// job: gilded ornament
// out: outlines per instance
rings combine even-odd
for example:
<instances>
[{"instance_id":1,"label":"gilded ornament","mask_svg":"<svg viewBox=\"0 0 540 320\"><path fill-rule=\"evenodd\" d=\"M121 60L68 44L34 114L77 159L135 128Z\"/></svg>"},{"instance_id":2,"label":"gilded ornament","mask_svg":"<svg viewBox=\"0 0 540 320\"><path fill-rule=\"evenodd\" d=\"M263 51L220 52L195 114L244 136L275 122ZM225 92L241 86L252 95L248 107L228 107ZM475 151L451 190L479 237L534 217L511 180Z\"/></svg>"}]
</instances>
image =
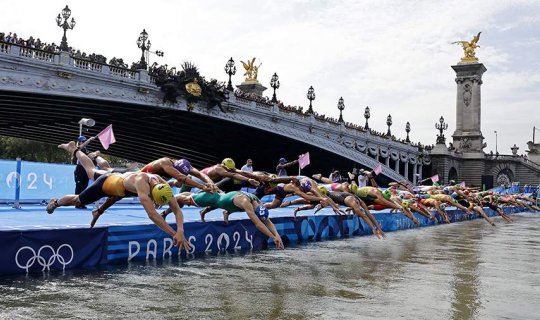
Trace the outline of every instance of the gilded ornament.
<instances>
[{"instance_id":1,"label":"gilded ornament","mask_svg":"<svg viewBox=\"0 0 540 320\"><path fill-rule=\"evenodd\" d=\"M478 59L475 55L475 49L481 47L476 44L479 40L481 32L479 32L470 42L466 41L458 41L451 43L453 44L457 44L462 46L464 52L464 56L461 58L461 62L459 62L463 64L472 63L477 63Z\"/></svg>"},{"instance_id":2,"label":"gilded ornament","mask_svg":"<svg viewBox=\"0 0 540 320\"><path fill-rule=\"evenodd\" d=\"M198 82L196 78L191 82L186 84L185 87L187 92L196 97L197 97L201 96L202 92L202 90L200 86L199 86L197 82Z\"/></svg>"},{"instance_id":3,"label":"gilded ornament","mask_svg":"<svg viewBox=\"0 0 540 320\"><path fill-rule=\"evenodd\" d=\"M258 71L262 63L260 63L258 67L254 64L256 59L255 56L252 60L248 60L247 64L246 62L241 61L246 72L244 74L246 77L245 81L248 82L258 82L257 79L258 75Z\"/></svg>"}]
</instances>

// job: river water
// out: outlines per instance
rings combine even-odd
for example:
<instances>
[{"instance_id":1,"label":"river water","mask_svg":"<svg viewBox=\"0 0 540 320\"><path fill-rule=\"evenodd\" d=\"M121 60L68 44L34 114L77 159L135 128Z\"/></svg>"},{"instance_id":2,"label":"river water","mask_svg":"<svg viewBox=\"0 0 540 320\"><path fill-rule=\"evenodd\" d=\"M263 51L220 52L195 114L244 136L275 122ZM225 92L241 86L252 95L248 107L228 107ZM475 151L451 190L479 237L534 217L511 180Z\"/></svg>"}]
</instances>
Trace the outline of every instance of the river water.
<instances>
[{"instance_id":1,"label":"river water","mask_svg":"<svg viewBox=\"0 0 540 320\"><path fill-rule=\"evenodd\" d=\"M271 250L263 252L200 257L189 261L173 261L112 267L99 270L44 274L0 279L0 319L82 318L199 319L365 319L375 318L396 319L540 319L540 215L521 214L510 225L497 218L497 227L492 227L481 220L389 233L385 240L365 237L305 244L282 251Z\"/></svg>"}]
</instances>

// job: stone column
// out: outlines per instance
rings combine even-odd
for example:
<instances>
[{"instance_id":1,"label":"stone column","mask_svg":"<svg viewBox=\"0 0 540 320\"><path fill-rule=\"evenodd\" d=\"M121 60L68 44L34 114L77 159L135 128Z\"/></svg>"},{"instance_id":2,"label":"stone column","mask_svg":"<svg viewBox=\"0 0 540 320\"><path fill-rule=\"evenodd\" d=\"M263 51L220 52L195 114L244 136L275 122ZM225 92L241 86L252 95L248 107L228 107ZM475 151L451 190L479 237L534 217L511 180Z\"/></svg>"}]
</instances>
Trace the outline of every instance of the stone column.
<instances>
[{"instance_id":1,"label":"stone column","mask_svg":"<svg viewBox=\"0 0 540 320\"><path fill-rule=\"evenodd\" d=\"M409 163L409 161L406 161L405 163L405 167L404 174L405 178L408 180Z\"/></svg>"},{"instance_id":2,"label":"stone column","mask_svg":"<svg viewBox=\"0 0 540 320\"><path fill-rule=\"evenodd\" d=\"M482 75L487 70L483 64L479 63L461 63L452 67L456 73L457 92L456 101L456 129L452 136L454 148L463 153L482 153L484 147L483 136L481 132L481 95Z\"/></svg>"},{"instance_id":3,"label":"stone column","mask_svg":"<svg viewBox=\"0 0 540 320\"><path fill-rule=\"evenodd\" d=\"M258 81L254 80L255 81L245 81L241 84L236 87L245 93L252 93L261 97L263 93L267 88L262 85Z\"/></svg>"},{"instance_id":4,"label":"stone column","mask_svg":"<svg viewBox=\"0 0 540 320\"><path fill-rule=\"evenodd\" d=\"M397 160L396 161L395 166L395 170L398 174L399 173L399 169L400 159L399 156Z\"/></svg>"},{"instance_id":5,"label":"stone column","mask_svg":"<svg viewBox=\"0 0 540 320\"><path fill-rule=\"evenodd\" d=\"M413 171L413 185L416 185L417 181L418 181L416 173L417 175L418 171L418 162L414 164Z\"/></svg>"}]
</instances>

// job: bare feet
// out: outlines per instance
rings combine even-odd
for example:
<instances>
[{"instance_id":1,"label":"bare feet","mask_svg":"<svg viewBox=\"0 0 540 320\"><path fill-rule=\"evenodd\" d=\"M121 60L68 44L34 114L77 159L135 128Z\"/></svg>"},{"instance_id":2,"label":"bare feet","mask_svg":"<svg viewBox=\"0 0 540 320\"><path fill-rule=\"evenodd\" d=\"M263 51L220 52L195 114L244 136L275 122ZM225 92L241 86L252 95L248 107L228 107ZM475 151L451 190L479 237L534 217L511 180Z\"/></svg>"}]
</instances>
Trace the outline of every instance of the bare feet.
<instances>
[{"instance_id":1,"label":"bare feet","mask_svg":"<svg viewBox=\"0 0 540 320\"><path fill-rule=\"evenodd\" d=\"M49 202L46 210L48 214L52 214L56 208L60 207L59 206L56 198L51 198Z\"/></svg>"},{"instance_id":2,"label":"bare feet","mask_svg":"<svg viewBox=\"0 0 540 320\"><path fill-rule=\"evenodd\" d=\"M214 209L213 207L206 207L202 209L199 212L201 217L201 221L204 222L205 222L205 216L206 214Z\"/></svg>"},{"instance_id":3,"label":"bare feet","mask_svg":"<svg viewBox=\"0 0 540 320\"><path fill-rule=\"evenodd\" d=\"M165 210L161 213L162 218L165 220L168 214L171 212L169 208Z\"/></svg>"},{"instance_id":4,"label":"bare feet","mask_svg":"<svg viewBox=\"0 0 540 320\"><path fill-rule=\"evenodd\" d=\"M102 212L100 213L98 209L94 209L92 212L92 214L93 218L91 222L90 227L93 228L100 216L101 216Z\"/></svg>"},{"instance_id":5,"label":"bare feet","mask_svg":"<svg viewBox=\"0 0 540 320\"><path fill-rule=\"evenodd\" d=\"M199 211L201 220L201 222L205 222L205 220L206 208L203 209Z\"/></svg>"},{"instance_id":6,"label":"bare feet","mask_svg":"<svg viewBox=\"0 0 540 320\"><path fill-rule=\"evenodd\" d=\"M58 145L58 149L59 148L63 149L67 151L71 154L75 151L77 147L75 142L73 141L71 141L68 143Z\"/></svg>"},{"instance_id":7,"label":"bare feet","mask_svg":"<svg viewBox=\"0 0 540 320\"><path fill-rule=\"evenodd\" d=\"M223 217L225 225L226 224L228 224L229 220L229 215L230 215L228 211L224 210L223 213Z\"/></svg>"},{"instance_id":8,"label":"bare feet","mask_svg":"<svg viewBox=\"0 0 540 320\"><path fill-rule=\"evenodd\" d=\"M297 218L297 214L299 210L299 207L298 207L294 209L293 212L293 219L296 220Z\"/></svg>"}]
</instances>

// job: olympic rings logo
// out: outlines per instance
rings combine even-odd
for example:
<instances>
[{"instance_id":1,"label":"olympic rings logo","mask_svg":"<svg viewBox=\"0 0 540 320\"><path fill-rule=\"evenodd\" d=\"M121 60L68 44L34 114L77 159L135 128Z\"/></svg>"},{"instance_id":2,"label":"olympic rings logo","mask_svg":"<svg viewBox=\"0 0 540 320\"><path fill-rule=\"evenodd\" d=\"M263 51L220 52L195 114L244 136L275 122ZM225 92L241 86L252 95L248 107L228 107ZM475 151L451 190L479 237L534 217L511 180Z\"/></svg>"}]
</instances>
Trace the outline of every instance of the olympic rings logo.
<instances>
[{"instance_id":1,"label":"olympic rings logo","mask_svg":"<svg viewBox=\"0 0 540 320\"><path fill-rule=\"evenodd\" d=\"M73 261L74 255L74 250L69 244L63 244L58 247L59 248L55 251L53 247L49 245L45 245L40 248L37 252L32 248L28 246L24 246L20 248L17 252L15 256L15 262L19 268L26 270L27 274L29 270L36 262L43 267L42 271L46 270L49 271L51 267L56 262L62 266L64 271L67 265ZM19 260L19 254L24 251L29 251L33 255L29 257L25 264L21 263L22 261ZM61 254L61 248L67 248L62 251L65 255L67 252L68 259ZM43 253L46 253L50 251L50 255L43 256Z\"/></svg>"}]
</instances>

